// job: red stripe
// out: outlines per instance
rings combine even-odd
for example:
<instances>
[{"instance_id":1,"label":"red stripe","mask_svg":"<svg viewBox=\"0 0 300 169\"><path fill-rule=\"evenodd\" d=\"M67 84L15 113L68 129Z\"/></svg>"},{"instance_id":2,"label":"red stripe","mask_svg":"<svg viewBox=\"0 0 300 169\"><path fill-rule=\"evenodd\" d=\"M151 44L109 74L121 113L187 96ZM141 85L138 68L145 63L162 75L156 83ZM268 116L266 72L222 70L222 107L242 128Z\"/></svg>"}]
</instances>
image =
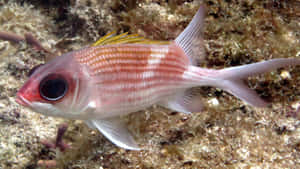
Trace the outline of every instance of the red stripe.
<instances>
[{"instance_id":1,"label":"red stripe","mask_svg":"<svg viewBox=\"0 0 300 169\"><path fill-rule=\"evenodd\" d=\"M182 76L186 69L189 62L187 57L184 54L181 48L174 44L168 46L152 45L142 45L132 44L130 45L115 45L93 48L92 52L86 52L85 56L82 55L77 57L79 62L89 66L93 72L92 76L99 85L99 93L102 98L123 96L121 97L124 102L120 102L121 105L128 105L147 102L148 101L152 101L173 91L177 88L180 88L184 82ZM154 74L146 77L142 76L146 73ZM160 59L160 62L155 62L155 59Z\"/></svg>"},{"instance_id":2,"label":"red stripe","mask_svg":"<svg viewBox=\"0 0 300 169\"><path fill-rule=\"evenodd\" d=\"M89 56L85 55L83 60L87 63L93 59L100 58L106 58L102 61L105 61L105 59L114 58L120 58L115 56L117 55L115 54L121 54L125 53L127 54L131 54L132 56L137 55L141 56L144 55L148 56L149 53L151 53L151 47L152 46L148 45L129 44L125 45L112 45L102 46L91 48L93 51ZM79 60L83 59L81 58L83 57L79 57ZM123 57L126 56L125 54Z\"/></svg>"},{"instance_id":3,"label":"red stripe","mask_svg":"<svg viewBox=\"0 0 300 169\"><path fill-rule=\"evenodd\" d=\"M107 62L112 60L125 59L131 59L139 61L141 60L145 60L158 58L160 57L150 56L152 54L165 55L167 50L168 50L168 46L155 46L151 45L143 46L135 44L131 44L131 45L118 46L114 45L98 47L97 50L93 49L94 48L89 49L93 52L87 51L85 55L81 52L79 56L77 56L77 57L81 63L85 63L86 64L91 65L103 62ZM176 50L169 50L167 58L176 60L182 62L182 58L179 57L178 54ZM155 52L151 52L151 50L155 50ZM142 50L138 49L140 48L144 48ZM169 47L172 49L175 47ZM101 52L96 52L99 51Z\"/></svg>"},{"instance_id":4,"label":"red stripe","mask_svg":"<svg viewBox=\"0 0 300 169\"><path fill-rule=\"evenodd\" d=\"M132 92L137 91L142 93L143 91L152 87L159 87L168 86L168 84L171 84L170 81L175 81L179 84L182 80L182 75L186 69L185 66L180 58L176 56L174 52L170 51L164 58L163 57L158 65L154 64L153 68L149 68L149 64L129 63L121 63L117 65L114 64L110 65L108 64L102 67L100 66L93 70L97 71L99 68L100 72L97 72L93 75L97 75L100 80L98 83L102 86L107 86L103 91L112 92ZM148 83L152 82L155 81L162 81L158 84L154 85L148 85L144 86L141 84ZM153 72L153 77L149 77L145 78L141 76L146 72L151 73ZM123 87L114 89L110 87L115 84L119 84ZM148 59L144 58L144 63L148 63ZM177 65L175 66L170 63L174 61ZM108 70L109 69L103 69L111 66L112 69ZM128 65L133 67L128 68ZM168 70L173 68L175 70Z\"/></svg>"},{"instance_id":5,"label":"red stripe","mask_svg":"<svg viewBox=\"0 0 300 169\"><path fill-rule=\"evenodd\" d=\"M109 61L103 64L94 65L96 64L91 65L91 68L94 70L103 69L109 67L117 67L128 66L145 67L149 65L148 62L150 60L139 61L141 60L137 61L136 59L129 60L127 59L125 60L117 60L113 62L109 62ZM162 59L160 62L161 65L162 63L162 66L168 65L169 66L177 66L179 67L184 68L187 66L185 65L177 59L167 59L169 60ZM153 63L152 65L158 65L154 63ZM126 62L127 61L129 62Z\"/></svg>"}]
</instances>

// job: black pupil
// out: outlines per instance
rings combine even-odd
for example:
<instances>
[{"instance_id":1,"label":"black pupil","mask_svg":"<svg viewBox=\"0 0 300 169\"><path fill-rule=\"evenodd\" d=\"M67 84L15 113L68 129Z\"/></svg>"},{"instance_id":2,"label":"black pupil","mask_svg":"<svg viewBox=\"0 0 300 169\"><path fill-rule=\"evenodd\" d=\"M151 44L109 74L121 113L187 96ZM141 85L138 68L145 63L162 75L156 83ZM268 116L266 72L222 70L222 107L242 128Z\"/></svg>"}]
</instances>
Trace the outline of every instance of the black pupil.
<instances>
[{"instance_id":1,"label":"black pupil","mask_svg":"<svg viewBox=\"0 0 300 169\"><path fill-rule=\"evenodd\" d=\"M67 82L62 76L54 74L51 74L44 78L40 84L40 93L43 98L50 101L55 101L61 99L66 93L68 89L68 85Z\"/></svg>"}]
</instances>

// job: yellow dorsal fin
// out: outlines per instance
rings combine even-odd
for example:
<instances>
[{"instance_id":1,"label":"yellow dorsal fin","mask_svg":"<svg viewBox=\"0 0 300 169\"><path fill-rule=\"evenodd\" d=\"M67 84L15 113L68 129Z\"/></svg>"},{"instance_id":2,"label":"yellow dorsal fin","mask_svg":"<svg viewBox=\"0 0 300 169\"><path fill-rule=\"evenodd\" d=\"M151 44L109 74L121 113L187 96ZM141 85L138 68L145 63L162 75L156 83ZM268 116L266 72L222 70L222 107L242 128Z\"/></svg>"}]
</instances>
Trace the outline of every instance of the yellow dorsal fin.
<instances>
[{"instance_id":1,"label":"yellow dorsal fin","mask_svg":"<svg viewBox=\"0 0 300 169\"><path fill-rule=\"evenodd\" d=\"M128 43L135 44L158 44L165 45L171 43L168 41L157 41L146 39L142 37L137 34L134 34L128 35L128 32L123 33L119 35L115 35L117 31L113 31L102 37L97 41L93 44L91 46L111 45L114 44L130 44Z\"/></svg>"},{"instance_id":2,"label":"yellow dorsal fin","mask_svg":"<svg viewBox=\"0 0 300 169\"><path fill-rule=\"evenodd\" d=\"M114 32L111 32L102 37L97 41L93 44L90 46L96 46L100 45L107 39L108 39L116 33L116 31L112 31Z\"/></svg>"}]
</instances>

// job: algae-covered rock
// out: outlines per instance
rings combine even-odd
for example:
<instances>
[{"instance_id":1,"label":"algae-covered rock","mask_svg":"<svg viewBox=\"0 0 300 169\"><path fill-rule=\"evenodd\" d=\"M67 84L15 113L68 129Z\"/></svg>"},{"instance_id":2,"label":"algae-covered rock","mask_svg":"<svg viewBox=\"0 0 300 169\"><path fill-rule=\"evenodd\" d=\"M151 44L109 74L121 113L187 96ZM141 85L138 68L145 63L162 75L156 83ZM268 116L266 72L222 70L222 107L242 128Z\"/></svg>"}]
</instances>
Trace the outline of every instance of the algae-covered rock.
<instances>
[{"instance_id":1,"label":"algae-covered rock","mask_svg":"<svg viewBox=\"0 0 300 169\"><path fill-rule=\"evenodd\" d=\"M198 90L202 94L206 109L201 112L186 115L171 111L155 105L148 109L128 115L125 119L136 140L145 149L141 151L128 151L116 147L95 130L90 129L81 122L43 116L18 105L15 100L15 95L20 86L24 83L31 68L46 61L48 54L35 50L24 42L14 43L0 40L0 168L43 168L43 162L50 160L55 162L55 168L195 168L300 168L300 105L300 67L280 69L264 75L250 78L248 84L262 97L271 103L270 107L260 109L249 106L231 95L219 89L204 87ZM138 33L147 38L158 40L172 40L186 27L202 2L206 5L206 18L203 32L206 54L200 66L214 68L222 68L276 58L287 57L300 57L300 22L299 17L300 1L246 0L242 1L230 0L223 1L175 0L164 1L152 0L56 0L34 1L14 0L2 0L0 4L0 31L6 31L22 36L27 32L33 34L45 47L58 54L81 48L92 43L105 34L111 31ZM55 149L50 149L41 143L42 140L54 140L57 128L63 122L70 124L63 140L72 147L64 152Z\"/></svg>"}]
</instances>

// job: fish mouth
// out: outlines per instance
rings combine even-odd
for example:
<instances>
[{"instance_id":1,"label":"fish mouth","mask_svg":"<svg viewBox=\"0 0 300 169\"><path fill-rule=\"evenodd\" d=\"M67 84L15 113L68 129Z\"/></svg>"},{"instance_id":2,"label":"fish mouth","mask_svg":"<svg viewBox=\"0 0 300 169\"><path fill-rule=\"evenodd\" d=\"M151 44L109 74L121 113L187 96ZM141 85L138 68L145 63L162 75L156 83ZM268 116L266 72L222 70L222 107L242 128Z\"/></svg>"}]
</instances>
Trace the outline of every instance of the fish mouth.
<instances>
[{"instance_id":1,"label":"fish mouth","mask_svg":"<svg viewBox=\"0 0 300 169\"><path fill-rule=\"evenodd\" d=\"M28 100L23 97L23 96L18 93L17 95L16 102L21 105L24 106L29 106L30 104Z\"/></svg>"}]
</instances>

